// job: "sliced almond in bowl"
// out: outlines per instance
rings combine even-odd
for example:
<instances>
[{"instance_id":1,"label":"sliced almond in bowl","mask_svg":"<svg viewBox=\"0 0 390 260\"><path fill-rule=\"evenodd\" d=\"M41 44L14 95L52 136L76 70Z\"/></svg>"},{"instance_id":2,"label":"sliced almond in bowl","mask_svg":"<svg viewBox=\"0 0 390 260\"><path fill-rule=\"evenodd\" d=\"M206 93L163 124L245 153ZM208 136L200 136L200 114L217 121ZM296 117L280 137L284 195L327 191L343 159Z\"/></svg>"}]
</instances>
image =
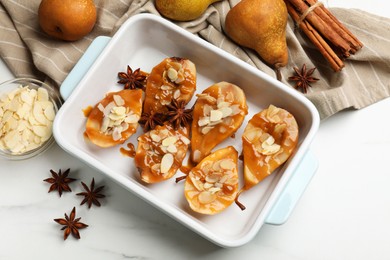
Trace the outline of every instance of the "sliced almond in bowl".
<instances>
[{"instance_id":1,"label":"sliced almond in bowl","mask_svg":"<svg viewBox=\"0 0 390 260\"><path fill-rule=\"evenodd\" d=\"M32 87L26 80L20 79L21 85L8 93L6 93L1 97L0 104L0 148L5 152L16 156L24 154L43 146L52 135L52 126L56 111L52 100L47 89L43 87L34 88L37 82L33 81ZM19 82L17 78L15 82Z\"/></svg>"}]
</instances>

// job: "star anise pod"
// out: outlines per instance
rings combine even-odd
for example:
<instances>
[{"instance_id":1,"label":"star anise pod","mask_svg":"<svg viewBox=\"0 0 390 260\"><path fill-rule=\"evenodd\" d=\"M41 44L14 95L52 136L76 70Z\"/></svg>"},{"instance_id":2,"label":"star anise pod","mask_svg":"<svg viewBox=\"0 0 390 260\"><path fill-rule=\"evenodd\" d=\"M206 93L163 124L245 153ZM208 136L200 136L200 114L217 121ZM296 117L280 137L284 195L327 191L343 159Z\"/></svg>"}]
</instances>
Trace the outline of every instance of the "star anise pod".
<instances>
[{"instance_id":1,"label":"star anise pod","mask_svg":"<svg viewBox=\"0 0 390 260\"><path fill-rule=\"evenodd\" d=\"M81 183L85 190L85 192L77 193L76 195L80 196L84 196L84 198L80 205L82 205L85 203L89 204L88 205L88 207L89 209L92 205L93 204L99 207L101 206L99 199L104 197L106 196L100 193L104 188L104 186L101 186L95 189L95 183L94 178L93 178L90 185L90 189L84 182L81 182Z\"/></svg>"},{"instance_id":2,"label":"star anise pod","mask_svg":"<svg viewBox=\"0 0 390 260\"><path fill-rule=\"evenodd\" d=\"M177 129L181 126L185 127L186 126L192 121L192 115L193 109L186 109L185 106L186 104L184 100L178 101L174 98L171 103L172 104L166 105L168 111L166 114L169 122L173 125L175 129Z\"/></svg>"},{"instance_id":3,"label":"star anise pod","mask_svg":"<svg viewBox=\"0 0 390 260\"><path fill-rule=\"evenodd\" d=\"M307 70L306 68L306 64L303 64L303 65L300 71L297 67L294 67L294 72L295 70L296 75L289 77L288 79L293 81L297 81L295 87L295 89L301 88L303 93L307 93L308 88L312 86L309 84L317 81L320 79L311 76L314 72L316 68L315 67L311 69Z\"/></svg>"},{"instance_id":4,"label":"star anise pod","mask_svg":"<svg viewBox=\"0 0 390 260\"><path fill-rule=\"evenodd\" d=\"M144 132L146 132L153 129L158 125L163 125L164 120L163 119L163 115L164 114L153 111L149 112L151 113L142 113L140 120L138 121L143 127Z\"/></svg>"},{"instance_id":5,"label":"star anise pod","mask_svg":"<svg viewBox=\"0 0 390 260\"><path fill-rule=\"evenodd\" d=\"M57 190L61 198L61 196L63 191L70 192L71 192L71 189L68 184L76 180L77 179L69 178L68 179L68 175L70 171L70 168L63 173L61 173L61 168L57 174L54 170L50 170L51 174L52 174L52 178L48 178L43 181L50 183L51 185L48 192L50 192L54 190Z\"/></svg>"},{"instance_id":6,"label":"star anise pod","mask_svg":"<svg viewBox=\"0 0 390 260\"><path fill-rule=\"evenodd\" d=\"M64 233L64 240L66 240L70 233L71 234L72 234L74 238L80 239L80 235L78 230L81 229L88 227L88 225L78 221L82 218L76 218L75 220L76 211L75 207L74 207L71 212L69 217L65 212L64 216L65 214L65 219L61 218L57 219L54 219L54 221L61 225L65 225L64 226L61 230L65 230Z\"/></svg>"},{"instance_id":7,"label":"star anise pod","mask_svg":"<svg viewBox=\"0 0 390 260\"><path fill-rule=\"evenodd\" d=\"M119 72L118 75L119 81L116 83L124 84L124 89L137 89L135 88L143 89L145 83L146 77L139 68L134 71L132 70L130 66L127 66L127 72Z\"/></svg>"}]
</instances>

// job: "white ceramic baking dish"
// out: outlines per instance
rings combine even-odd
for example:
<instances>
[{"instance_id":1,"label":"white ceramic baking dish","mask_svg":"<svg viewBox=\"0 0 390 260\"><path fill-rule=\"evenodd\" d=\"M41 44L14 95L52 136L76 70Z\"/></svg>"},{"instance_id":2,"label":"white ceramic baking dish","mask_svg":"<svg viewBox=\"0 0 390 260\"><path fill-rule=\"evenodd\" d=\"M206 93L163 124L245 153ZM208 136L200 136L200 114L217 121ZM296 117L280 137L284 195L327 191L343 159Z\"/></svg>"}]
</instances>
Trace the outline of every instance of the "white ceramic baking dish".
<instances>
[{"instance_id":1,"label":"white ceramic baking dish","mask_svg":"<svg viewBox=\"0 0 390 260\"><path fill-rule=\"evenodd\" d=\"M54 135L58 144L66 151L100 171L151 204L214 243L224 247L233 247L243 245L252 239L264 223L281 224L285 222L317 168L317 161L309 151L309 147L319 126L319 116L314 106L301 94L235 57L197 37L166 20L152 14L141 14L128 19L112 38L99 36L91 45L61 86L61 95L66 101L56 116L54 124ZM284 166L255 187L240 196L240 201L247 207L243 212L234 204L223 212L213 216L204 216L191 211L184 197L184 183L175 183L173 178L160 184L146 185L140 182L132 158L121 155L118 147L106 149L98 148L85 142L83 137L86 119L82 110L97 103L107 92L121 90L122 86L117 83L117 73L125 70L127 65L149 71L165 58L174 56L188 58L194 62L197 68L197 93L216 82L225 81L231 82L241 87L246 94L249 108L249 113L235 137L225 141L215 149L231 145L241 152L241 135L249 119L256 113L272 104L285 108L296 117L300 132L297 150ZM137 145L137 137L143 131L139 128L137 133L128 141Z\"/></svg>"}]
</instances>

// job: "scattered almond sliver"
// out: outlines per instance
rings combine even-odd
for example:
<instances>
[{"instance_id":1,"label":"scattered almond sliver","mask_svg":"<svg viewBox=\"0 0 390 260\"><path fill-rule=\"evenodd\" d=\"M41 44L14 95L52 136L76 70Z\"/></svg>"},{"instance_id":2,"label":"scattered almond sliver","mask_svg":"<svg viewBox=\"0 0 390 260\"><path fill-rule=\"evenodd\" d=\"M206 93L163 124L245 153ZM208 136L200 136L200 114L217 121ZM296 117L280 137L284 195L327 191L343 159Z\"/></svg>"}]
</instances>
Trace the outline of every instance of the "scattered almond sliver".
<instances>
[{"instance_id":1,"label":"scattered almond sliver","mask_svg":"<svg viewBox=\"0 0 390 260\"><path fill-rule=\"evenodd\" d=\"M0 149L7 150L13 154L21 154L25 152L30 151L39 147L51 137L52 133L52 126L55 114L53 103L49 99L49 95L46 89L40 87L37 89L31 89L27 86L20 86L20 87L3 96L0 100Z\"/></svg>"}]
</instances>

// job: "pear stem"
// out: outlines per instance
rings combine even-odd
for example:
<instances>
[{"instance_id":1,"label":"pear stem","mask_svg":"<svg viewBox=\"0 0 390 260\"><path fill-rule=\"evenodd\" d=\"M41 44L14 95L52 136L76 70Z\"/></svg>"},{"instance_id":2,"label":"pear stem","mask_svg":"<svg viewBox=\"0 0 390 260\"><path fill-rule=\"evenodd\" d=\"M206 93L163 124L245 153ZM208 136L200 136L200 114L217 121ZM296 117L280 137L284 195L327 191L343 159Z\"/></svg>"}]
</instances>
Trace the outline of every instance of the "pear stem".
<instances>
[{"instance_id":1,"label":"pear stem","mask_svg":"<svg viewBox=\"0 0 390 260\"><path fill-rule=\"evenodd\" d=\"M235 199L235 203L243 212L246 208L241 202L240 203L238 199L243 190L242 188L238 193Z\"/></svg>"},{"instance_id":2,"label":"pear stem","mask_svg":"<svg viewBox=\"0 0 390 260\"><path fill-rule=\"evenodd\" d=\"M186 179L187 177L187 175L182 175L184 176L177 177L175 180L176 184L177 183L181 181Z\"/></svg>"},{"instance_id":3,"label":"pear stem","mask_svg":"<svg viewBox=\"0 0 390 260\"><path fill-rule=\"evenodd\" d=\"M282 76L281 71L280 69L284 66L280 63L276 63L278 64L275 64L275 71L277 80L280 81L282 80Z\"/></svg>"}]
</instances>

